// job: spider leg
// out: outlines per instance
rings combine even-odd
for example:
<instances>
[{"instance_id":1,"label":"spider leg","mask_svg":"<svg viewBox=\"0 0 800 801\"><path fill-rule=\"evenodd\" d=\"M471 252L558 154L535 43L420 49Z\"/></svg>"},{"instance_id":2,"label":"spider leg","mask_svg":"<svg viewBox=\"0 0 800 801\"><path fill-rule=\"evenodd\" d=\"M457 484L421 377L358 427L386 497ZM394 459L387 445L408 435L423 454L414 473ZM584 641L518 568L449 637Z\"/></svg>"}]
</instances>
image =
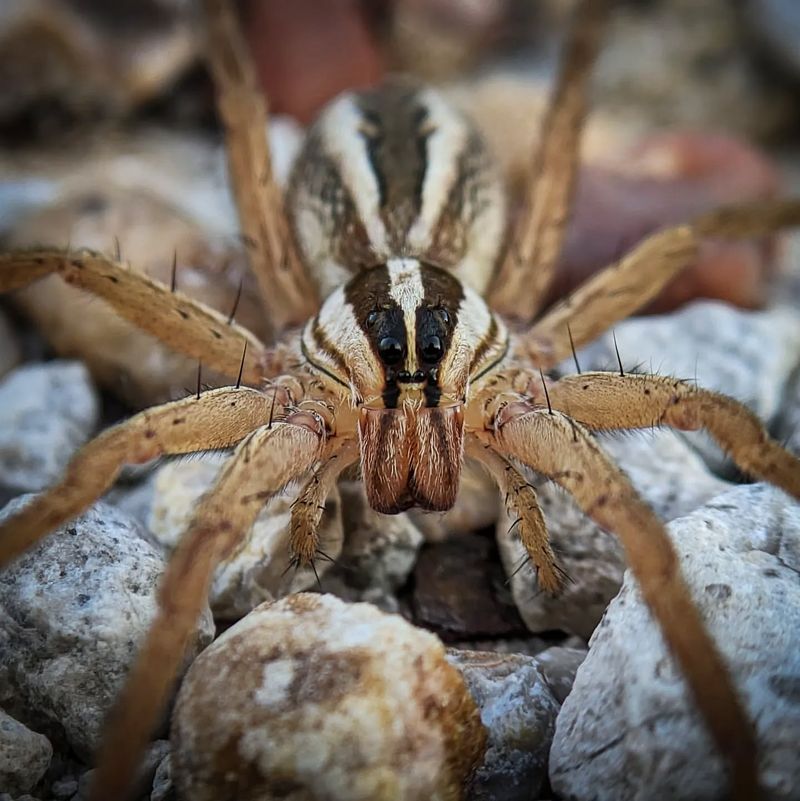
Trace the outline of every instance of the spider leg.
<instances>
[{"instance_id":1,"label":"spider leg","mask_svg":"<svg viewBox=\"0 0 800 801\"><path fill-rule=\"evenodd\" d=\"M686 431L705 428L743 471L774 484L800 500L800 461L771 438L756 415L740 402L719 393L699 388L688 382L663 376L593 372L562 378L550 387L550 398L554 406L589 428L598 430L642 428L663 425Z\"/></svg>"},{"instance_id":2,"label":"spider leg","mask_svg":"<svg viewBox=\"0 0 800 801\"><path fill-rule=\"evenodd\" d=\"M646 238L622 259L604 269L546 312L516 344L516 354L544 368L552 367L571 354L570 332L575 347L589 343L615 323L631 315L659 293L661 289L695 259L702 240L706 237L738 239L767 235L781 228L800 224L800 199L764 201L722 208L699 217L690 223L667 228Z\"/></svg>"},{"instance_id":3,"label":"spider leg","mask_svg":"<svg viewBox=\"0 0 800 801\"><path fill-rule=\"evenodd\" d=\"M201 360L209 367L233 378L237 376L243 353L245 358L242 376L247 383L258 383L264 375L263 364L269 361L270 352L254 334L213 309L176 291L117 261L94 252L82 251L75 253L49 249L0 254L0 293L16 289L51 274L57 274L66 282L101 298L112 306L120 316L157 338L177 352Z\"/></svg>"},{"instance_id":4,"label":"spider leg","mask_svg":"<svg viewBox=\"0 0 800 801\"><path fill-rule=\"evenodd\" d=\"M607 0L582 0L578 6L565 49L556 85L544 123L540 141L531 164L531 176L523 203L520 223L492 285L491 305L508 317L527 323L533 319L551 284L564 239L569 218L579 166L581 134L588 104L587 98L592 66L598 52L609 5Z\"/></svg>"},{"instance_id":5,"label":"spider leg","mask_svg":"<svg viewBox=\"0 0 800 801\"><path fill-rule=\"evenodd\" d=\"M485 442L554 480L571 493L584 513L619 536L644 598L659 624L666 642L682 668L695 701L731 773L731 791L736 800L758 798L755 735L726 666L691 599L689 590L680 572L677 557L663 524L638 495L623 472L606 456L584 428L561 412L535 408L525 401L509 403L499 411L494 421L494 429L475 433Z\"/></svg>"},{"instance_id":6,"label":"spider leg","mask_svg":"<svg viewBox=\"0 0 800 801\"><path fill-rule=\"evenodd\" d=\"M290 553L292 558L299 566L311 564L318 552L319 542L318 528L326 499L343 470L355 461L359 455L358 439L352 438L342 439L336 443L336 448L313 474L301 491L292 506L290 529Z\"/></svg>"},{"instance_id":7,"label":"spider leg","mask_svg":"<svg viewBox=\"0 0 800 801\"><path fill-rule=\"evenodd\" d=\"M496 482L511 515L519 521L519 537L537 572L538 581L543 590L552 595L557 595L564 587L566 576L558 564L550 544L545 522L534 489L519 471L493 447L469 434L465 441L466 453L484 466Z\"/></svg>"},{"instance_id":8,"label":"spider leg","mask_svg":"<svg viewBox=\"0 0 800 801\"><path fill-rule=\"evenodd\" d=\"M186 453L234 446L249 433L266 422L270 415L271 395L248 388L221 388L143 411L126 421L105 431L82 448L70 462L61 481L35 498L15 515L0 523L0 567L4 566L58 526L78 515L111 486L124 464L143 463L162 455Z\"/></svg>"},{"instance_id":9,"label":"spider leg","mask_svg":"<svg viewBox=\"0 0 800 801\"><path fill-rule=\"evenodd\" d=\"M257 278L265 306L277 330L304 323L318 309L317 297L296 251L286 216L281 189L274 179L266 134L268 114L264 97L258 88L254 69L230 0L205 0L208 35L209 68L215 85L217 111L224 128L229 171L243 238L248 253L250 265Z\"/></svg>"},{"instance_id":10,"label":"spider leg","mask_svg":"<svg viewBox=\"0 0 800 801\"><path fill-rule=\"evenodd\" d=\"M207 596L214 569L236 546L253 524L260 510L271 497L309 470L319 458L325 456L325 427L318 416L306 411L292 413L284 422L259 428L243 440L223 470L213 489L201 500L191 525L175 551L163 577L159 594L159 610L108 721L90 794L91 801L106 801L128 797L137 765L151 733L166 703L190 637Z\"/></svg>"}]
</instances>

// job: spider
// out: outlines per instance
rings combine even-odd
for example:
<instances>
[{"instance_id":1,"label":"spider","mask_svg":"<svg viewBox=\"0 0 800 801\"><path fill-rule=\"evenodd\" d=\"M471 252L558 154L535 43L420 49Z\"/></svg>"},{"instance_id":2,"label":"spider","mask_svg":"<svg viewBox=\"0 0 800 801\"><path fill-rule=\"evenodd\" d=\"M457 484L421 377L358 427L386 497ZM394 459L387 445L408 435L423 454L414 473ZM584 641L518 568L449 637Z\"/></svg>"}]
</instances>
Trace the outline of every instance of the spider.
<instances>
[{"instance_id":1,"label":"spider","mask_svg":"<svg viewBox=\"0 0 800 801\"><path fill-rule=\"evenodd\" d=\"M433 90L403 82L337 98L309 131L284 200L272 176L264 128L267 114L234 15L224 0L207 0L211 68L245 245L269 315L286 336L271 349L233 321L108 257L89 252L31 251L0 256L0 291L12 290L52 273L108 302L123 316L176 350L236 379L235 384L148 409L97 436L74 457L61 481L0 525L0 565L6 564L61 524L76 516L111 486L122 466L168 455L235 447L216 484L199 502L192 524L171 559L160 588L160 608L108 723L91 797L96 801L124 797L146 742L164 706L216 565L242 541L263 505L292 482L303 482L291 514L291 552L298 564L311 564L318 551L317 529L325 499L344 470L357 462L372 508L389 515L406 509L447 510L454 504L464 457L485 466L519 524L519 534L543 590L557 594L565 579L548 541L545 522L523 468L532 470L564 486L588 516L620 536L635 576L730 772L733 795L743 799L758 795L755 737L732 680L689 595L664 527L594 440L591 432L665 425L682 430L707 429L742 469L800 498L800 462L773 441L755 416L738 402L680 380L657 375L591 372L550 380L544 373L645 303L694 258L703 236L751 237L800 222L800 201L773 201L721 209L654 235L541 314L569 214L590 71L609 4L588 0L579 3L530 175L523 215L509 237L501 182L475 129Z\"/></svg>"}]
</instances>

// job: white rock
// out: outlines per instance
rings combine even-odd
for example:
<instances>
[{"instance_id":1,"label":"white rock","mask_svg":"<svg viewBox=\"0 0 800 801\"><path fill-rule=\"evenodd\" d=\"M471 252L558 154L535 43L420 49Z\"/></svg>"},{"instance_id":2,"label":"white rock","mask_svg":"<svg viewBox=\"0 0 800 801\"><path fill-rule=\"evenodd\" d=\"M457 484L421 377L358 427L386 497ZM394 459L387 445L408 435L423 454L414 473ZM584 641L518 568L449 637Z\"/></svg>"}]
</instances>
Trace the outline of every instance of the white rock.
<instances>
[{"instance_id":1,"label":"white rock","mask_svg":"<svg viewBox=\"0 0 800 801\"><path fill-rule=\"evenodd\" d=\"M470 693L478 705L482 721L488 732L486 755L476 774L468 795L469 801L527 801L538 796L547 774L547 762L559 706L539 669L536 659L518 654L505 654L449 649L448 659L463 675Z\"/></svg>"},{"instance_id":2,"label":"white rock","mask_svg":"<svg viewBox=\"0 0 800 801\"><path fill-rule=\"evenodd\" d=\"M535 632L561 628L587 639L620 586L625 568L623 549L615 535L599 527L583 514L568 494L552 483L545 483L538 486L537 493L555 551L570 580L560 595L554 598L538 591L535 572L529 567L518 569L527 556L514 530L509 531L511 521L505 513L498 521L497 531L499 549L510 583L515 602L526 625ZM610 457L627 472L634 486L653 507L661 519L668 520L684 514L732 486L710 474L701 458L672 431L661 431L601 437L601 444Z\"/></svg>"},{"instance_id":3,"label":"white rock","mask_svg":"<svg viewBox=\"0 0 800 801\"><path fill-rule=\"evenodd\" d=\"M98 414L98 399L86 369L80 362L55 361L47 363L26 365L15 370L0 381L0 485L13 488L20 492L40 490L57 480L73 454L89 437L96 425Z\"/></svg>"},{"instance_id":4,"label":"white rock","mask_svg":"<svg viewBox=\"0 0 800 801\"><path fill-rule=\"evenodd\" d=\"M800 623L800 506L767 485L739 486L669 527L694 599L732 672L756 728L761 749L761 778L770 799L800 799L800 652L796 646ZM550 763L550 781L559 798L625 801L631 799L710 801L724 796L725 782L722 765L691 701L682 675L666 651L661 634L642 601L632 575L626 574L624 586L590 641L590 651L560 712Z\"/></svg>"},{"instance_id":5,"label":"white rock","mask_svg":"<svg viewBox=\"0 0 800 801\"><path fill-rule=\"evenodd\" d=\"M2 377L17 365L21 359L21 350L19 342L12 329L9 321L5 314L0 311L0 377Z\"/></svg>"},{"instance_id":6,"label":"white rock","mask_svg":"<svg viewBox=\"0 0 800 801\"><path fill-rule=\"evenodd\" d=\"M446 800L458 799L484 749L485 735L477 710L458 671L446 661L443 645L436 637L368 604L347 604L329 595L299 594L271 604L263 604L224 633L194 663L183 682L174 711L172 733L172 772L178 796L196 801L234 797L260 801L307 801Z\"/></svg>"},{"instance_id":7,"label":"white rock","mask_svg":"<svg viewBox=\"0 0 800 801\"><path fill-rule=\"evenodd\" d=\"M0 663L6 666L15 707L28 710L31 715L46 718L58 737L65 736L77 755L88 762L98 744L105 715L118 692L156 609L156 589L165 564L160 553L143 539L140 526L120 512L101 502L45 539L0 574ZM206 613L200 622L193 653L210 641L214 630L210 615ZM0 515L6 517L25 503L26 495L9 503Z\"/></svg>"},{"instance_id":8,"label":"white rock","mask_svg":"<svg viewBox=\"0 0 800 801\"><path fill-rule=\"evenodd\" d=\"M53 751L51 744L45 736L32 731L0 709L0 788L10 793L23 793L32 789L40 780L49 766Z\"/></svg>"},{"instance_id":9,"label":"white rock","mask_svg":"<svg viewBox=\"0 0 800 801\"><path fill-rule=\"evenodd\" d=\"M276 599L317 585L317 578L310 568L289 569L289 519L294 495L291 491L274 499L260 514L246 541L216 570L210 594L210 604L215 617L236 621L263 601ZM229 455L207 454L201 457L167 463L156 472L153 504L148 526L155 539L170 551L175 546L191 521L199 498L212 486L219 471ZM343 535L339 493L335 491L329 496L320 526L321 548L331 559L337 559L341 552ZM332 562L320 557L314 564L320 578L331 568Z\"/></svg>"},{"instance_id":10,"label":"white rock","mask_svg":"<svg viewBox=\"0 0 800 801\"><path fill-rule=\"evenodd\" d=\"M582 369L618 369L613 339L615 335L624 368L697 380L698 386L724 393L744 403L768 423L779 409L786 382L800 361L800 311L789 307L777 307L761 312L743 311L717 301L699 301L669 315L628 319L621 323L579 354ZM730 465L717 447L704 432L682 434L700 451L716 472L730 469ZM573 372L575 367L565 362L566 371Z\"/></svg>"}]
</instances>

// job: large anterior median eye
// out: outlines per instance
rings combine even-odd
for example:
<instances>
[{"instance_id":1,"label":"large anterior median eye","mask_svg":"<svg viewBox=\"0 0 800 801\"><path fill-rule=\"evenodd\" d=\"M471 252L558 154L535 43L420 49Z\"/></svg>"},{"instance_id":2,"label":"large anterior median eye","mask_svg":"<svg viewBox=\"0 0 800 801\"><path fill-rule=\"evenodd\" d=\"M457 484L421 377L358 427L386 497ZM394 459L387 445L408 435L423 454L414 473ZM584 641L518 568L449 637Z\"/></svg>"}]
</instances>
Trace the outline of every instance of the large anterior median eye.
<instances>
[{"instance_id":1,"label":"large anterior median eye","mask_svg":"<svg viewBox=\"0 0 800 801\"><path fill-rule=\"evenodd\" d=\"M424 361L428 363L436 363L443 357L443 347L442 342L439 336L433 335L425 338L422 343L421 352Z\"/></svg>"},{"instance_id":2,"label":"large anterior median eye","mask_svg":"<svg viewBox=\"0 0 800 801\"><path fill-rule=\"evenodd\" d=\"M383 337L378 344L378 350L381 360L386 364L392 366L399 364L403 360L404 355L402 343L397 339L393 337Z\"/></svg>"}]
</instances>

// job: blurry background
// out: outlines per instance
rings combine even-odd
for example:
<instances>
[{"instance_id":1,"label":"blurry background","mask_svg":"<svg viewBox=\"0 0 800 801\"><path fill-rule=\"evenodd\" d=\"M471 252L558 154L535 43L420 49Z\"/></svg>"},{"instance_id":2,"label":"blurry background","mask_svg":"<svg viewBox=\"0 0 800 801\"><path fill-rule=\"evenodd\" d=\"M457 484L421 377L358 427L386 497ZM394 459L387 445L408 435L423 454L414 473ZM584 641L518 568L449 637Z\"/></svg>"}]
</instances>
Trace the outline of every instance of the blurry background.
<instances>
[{"instance_id":1,"label":"blurry background","mask_svg":"<svg viewBox=\"0 0 800 801\"><path fill-rule=\"evenodd\" d=\"M43 245L87 247L113 254L167 282L176 256L179 288L227 312L245 282L237 319L267 339L272 336L241 254L210 82L203 63L202 4L192 0L2 0L0 12L0 247ZM800 6L791 0L631 0L617 4L594 80L594 111L588 130L577 207L556 292L562 293L652 230L722 203L772 195L800 185ZM344 89L372 85L392 71L411 72L440 86L477 121L501 163L513 194L524 179L572 2L565 0L245 0L238 4L244 29L273 112L272 139L278 173L285 177L305 126L323 103ZM87 361L97 381L130 404L141 405L174 395L193 382L195 368L116 319L103 305L49 278L5 303L20 326L20 310L45 334L49 349ZM703 260L652 307L660 311L697 296L721 297L746 307L760 306L774 289L778 274L798 259L775 260L775 242L737 245L709 244Z\"/></svg>"}]
</instances>

